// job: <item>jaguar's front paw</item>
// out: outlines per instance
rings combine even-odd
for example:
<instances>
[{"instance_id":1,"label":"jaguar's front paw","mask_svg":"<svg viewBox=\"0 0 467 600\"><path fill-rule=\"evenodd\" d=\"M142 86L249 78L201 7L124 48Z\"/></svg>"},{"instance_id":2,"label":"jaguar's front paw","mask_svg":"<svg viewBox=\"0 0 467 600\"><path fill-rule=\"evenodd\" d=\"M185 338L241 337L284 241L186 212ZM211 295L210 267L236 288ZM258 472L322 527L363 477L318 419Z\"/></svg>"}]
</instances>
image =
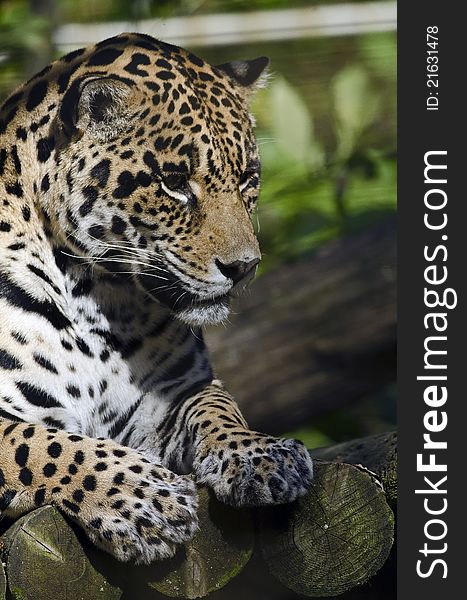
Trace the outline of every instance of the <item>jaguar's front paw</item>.
<instances>
[{"instance_id":1,"label":"jaguar's front paw","mask_svg":"<svg viewBox=\"0 0 467 600\"><path fill-rule=\"evenodd\" d=\"M246 430L243 435L228 436L224 434L213 439L205 439L197 452L194 464L194 469L198 482L208 484L222 502L238 506L256 506L287 503L306 493L313 477L313 468L312 461L304 445L298 441L271 437Z\"/></svg>"},{"instance_id":2,"label":"jaguar's front paw","mask_svg":"<svg viewBox=\"0 0 467 600\"><path fill-rule=\"evenodd\" d=\"M101 470L96 474L86 474L81 480L78 476L54 499L54 503L80 525L95 544L123 561L133 560L137 563L147 563L172 556L175 552L176 545L190 539L197 528L197 497L194 484L189 478L177 475L161 466L151 464L136 452L129 449L121 450L117 447L117 458L107 451L112 458L107 463L105 458L98 465ZM81 486L75 487L79 481Z\"/></svg>"}]
</instances>

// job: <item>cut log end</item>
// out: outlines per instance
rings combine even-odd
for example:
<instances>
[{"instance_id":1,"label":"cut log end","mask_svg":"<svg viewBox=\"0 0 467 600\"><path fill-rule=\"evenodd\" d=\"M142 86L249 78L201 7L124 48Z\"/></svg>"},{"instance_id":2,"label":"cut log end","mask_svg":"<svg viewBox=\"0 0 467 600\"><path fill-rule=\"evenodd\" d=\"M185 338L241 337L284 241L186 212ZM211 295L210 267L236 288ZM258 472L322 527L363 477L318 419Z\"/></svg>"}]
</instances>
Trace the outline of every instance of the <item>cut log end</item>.
<instances>
[{"instance_id":1,"label":"cut log end","mask_svg":"<svg viewBox=\"0 0 467 600\"><path fill-rule=\"evenodd\" d=\"M309 493L291 505L259 511L260 525L260 543L263 556L272 574L287 587L300 594L313 597L336 596L364 583L374 575L386 561L393 542L394 519L382 489L369 475L350 465L315 461L315 478Z\"/></svg>"},{"instance_id":2,"label":"cut log end","mask_svg":"<svg viewBox=\"0 0 467 600\"><path fill-rule=\"evenodd\" d=\"M391 431L353 440L329 447L317 449L310 451L311 457L336 462L357 465L363 465L371 471L375 473L381 482L385 491L387 499L391 507L395 508L397 500L397 435L396 431Z\"/></svg>"},{"instance_id":3,"label":"cut log end","mask_svg":"<svg viewBox=\"0 0 467 600\"><path fill-rule=\"evenodd\" d=\"M213 591L219 590L242 570L252 555L254 543L254 538L252 518L249 511L234 509L218 502L212 493L205 488L200 488L198 492L199 498L198 514L200 522L199 530L190 542L181 547L174 559L150 566L145 569L145 576L148 582L148 586L167 596L188 599L201 598Z\"/></svg>"},{"instance_id":4,"label":"cut log end","mask_svg":"<svg viewBox=\"0 0 467 600\"><path fill-rule=\"evenodd\" d=\"M122 591L111 584L102 573L93 566L71 528L59 512L51 506L44 506L20 518L7 532L4 538L9 591L15 600L48 600L52 598L72 598L76 600L87 600L91 598L99 598L103 600L119 600Z\"/></svg>"}]
</instances>

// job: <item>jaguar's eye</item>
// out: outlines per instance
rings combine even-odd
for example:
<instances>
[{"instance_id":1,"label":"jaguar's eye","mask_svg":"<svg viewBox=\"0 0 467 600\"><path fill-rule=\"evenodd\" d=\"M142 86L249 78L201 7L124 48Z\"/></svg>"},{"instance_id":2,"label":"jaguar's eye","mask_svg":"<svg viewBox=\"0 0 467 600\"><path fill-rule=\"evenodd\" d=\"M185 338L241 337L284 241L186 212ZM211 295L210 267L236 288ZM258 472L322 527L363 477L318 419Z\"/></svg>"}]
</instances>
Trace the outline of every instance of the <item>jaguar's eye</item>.
<instances>
[{"instance_id":1,"label":"jaguar's eye","mask_svg":"<svg viewBox=\"0 0 467 600\"><path fill-rule=\"evenodd\" d=\"M182 190L186 187L187 183L187 176L182 173L172 173L164 176L164 183L166 187L173 191L178 191Z\"/></svg>"},{"instance_id":2,"label":"jaguar's eye","mask_svg":"<svg viewBox=\"0 0 467 600\"><path fill-rule=\"evenodd\" d=\"M240 178L239 183L239 188L240 192L242 192L257 180L257 175L255 171L245 171Z\"/></svg>"},{"instance_id":3,"label":"jaguar's eye","mask_svg":"<svg viewBox=\"0 0 467 600\"><path fill-rule=\"evenodd\" d=\"M166 175L161 182L161 186L165 193L171 197L178 200L183 203L187 203L192 196L191 190L188 181L187 175L182 173L171 173Z\"/></svg>"}]
</instances>

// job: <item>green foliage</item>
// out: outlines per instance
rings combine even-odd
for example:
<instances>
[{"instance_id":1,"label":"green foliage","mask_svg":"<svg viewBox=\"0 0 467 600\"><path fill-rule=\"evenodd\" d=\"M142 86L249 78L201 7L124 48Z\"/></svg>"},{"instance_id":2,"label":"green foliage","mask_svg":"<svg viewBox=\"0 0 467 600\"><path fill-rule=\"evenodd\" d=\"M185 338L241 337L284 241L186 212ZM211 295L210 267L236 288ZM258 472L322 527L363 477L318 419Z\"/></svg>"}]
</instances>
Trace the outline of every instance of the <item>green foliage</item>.
<instances>
[{"instance_id":1,"label":"green foliage","mask_svg":"<svg viewBox=\"0 0 467 600\"><path fill-rule=\"evenodd\" d=\"M316 448L328 446L335 443L334 439L318 428L314 427L303 427L290 432L284 432L282 437L297 439L303 442L307 448Z\"/></svg>"},{"instance_id":2,"label":"green foliage","mask_svg":"<svg viewBox=\"0 0 467 600\"><path fill-rule=\"evenodd\" d=\"M28 64L36 53L40 52L48 43L47 39L50 25L50 20L31 11L30 4L24 0L4 0L0 5L0 101L17 85L28 75Z\"/></svg>"},{"instance_id":3,"label":"green foliage","mask_svg":"<svg viewBox=\"0 0 467 600\"><path fill-rule=\"evenodd\" d=\"M337 145L335 155L336 161L344 164L352 157L359 145L360 139L365 132L375 121L381 106L378 94L372 89L367 71L359 64L352 64L338 72L333 79L331 91L334 109Z\"/></svg>"},{"instance_id":4,"label":"green foliage","mask_svg":"<svg viewBox=\"0 0 467 600\"><path fill-rule=\"evenodd\" d=\"M380 148L373 132L384 119L382 95L370 70L363 60L342 66L330 79L324 102L329 113L324 116L330 124L330 134L326 140L320 133L322 128L316 126L322 115L315 119L313 112L314 97L307 98L282 75L276 75L268 88L259 94L253 107L258 119L258 133L263 165L263 183L258 219L261 225L258 229L264 251L263 270L317 248L324 242L349 231L366 226L395 209L396 185L396 171L395 154L391 147ZM371 43L367 42L363 52L366 57L378 49L378 36L372 36Z\"/></svg>"},{"instance_id":5,"label":"green foliage","mask_svg":"<svg viewBox=\"0 0 467 600\"><path fill-rule=\"evenodd\" d=\"M262 148L263 159L270 164L282 165L282 168L297 168L305 173L309 170L318 171L324 166L324 155L323 150L315 138L314 133L313 117L304 100L296 89L287 82L285 78L278 76L273 81L267 93L262 95L254 107L254 112L259 114L261 120L270 133L271 139L265 138L266 142L270 140L274 144L265 144ZM259 137L261 142L261 133Z\"/></svg>"},{"instance_id":6,"label":"green foliage","mask_svg":"<svg viewBox=\"0 0 467 600\"><path fill-rule=\"evenodd\" d=\"M375 34L351 38L339 38L328 40L297 40L263 49L268 53L278 47L281 52L274 57L273 68L277 70L269 87L258 94L253 109L258 118L258 135L263 163L263 191L258 213L264 258L262 268L266 269L316 248L326 241L353 229L365 226L395 208L395 178L394 130L395 104L395 35ZM1 4L0 20L3 60L0 64L0 96L4 96L22 79L30 75L31 58L41 54L45 55L50 22L32 9L33 1L7 0ZM56 0L57 14L63 20L137 19L155 15L190 14L207 10L247 9L243 0L227 3L217 0L182 0L178 2L143 0L128 3L124 0L82 0L79 4L71 0ZM216 48L211 59L222 61L238 54L260 54L264 50L252 44L247 48ZM257 0L248 4L250 9L283 7L283 0ZM336 57L346 56L348 61L336 61ZM201 52L209 58L209 48ZM298 0L293 5L305 4Z\"/></svg>"},{"instance_id":7,"label":"green foliage","mask_svg":"<svg viewBox=\"0 0 467 600\"><path fill-rule=\"evenodd\" d=\"M1 47L2 51L6 51L10 50L15 51L22 49L32 51L41 43L41 39L47 26L48 21L44 18L31 19L32 15L29 5L26 1L17 0L3 1L1 7L0 31L1 35Z\"/></svg>"}]
</instances>

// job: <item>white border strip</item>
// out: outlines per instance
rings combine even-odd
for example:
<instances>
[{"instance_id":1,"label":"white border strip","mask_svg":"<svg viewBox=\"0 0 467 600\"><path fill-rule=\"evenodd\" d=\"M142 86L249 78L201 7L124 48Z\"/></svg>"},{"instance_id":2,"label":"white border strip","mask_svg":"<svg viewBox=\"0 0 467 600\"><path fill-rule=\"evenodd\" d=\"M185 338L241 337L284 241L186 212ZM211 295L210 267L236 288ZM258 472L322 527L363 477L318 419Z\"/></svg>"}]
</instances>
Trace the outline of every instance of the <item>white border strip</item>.
<instances>
[{"instance_id":1,"label":"white border strip","mask_svg":"<svg viewBox=\"0 0 467 600\"><path fill-rule=\"evenodd\" d=\"M397 14L397 3L392 1L326 5L294 9L249 12L245 13L216 14L160 19L143 20L134 22L116 22L85 24L67 24L59 27L54 33L54 42L60 50L66 51L85 46L118 34L125 31L139 31L180 46L208 46L234 44L250 42L282 40L310 37L353 35L373 32L392 31L396 30Z\"/></svg>"}]
</instances>

